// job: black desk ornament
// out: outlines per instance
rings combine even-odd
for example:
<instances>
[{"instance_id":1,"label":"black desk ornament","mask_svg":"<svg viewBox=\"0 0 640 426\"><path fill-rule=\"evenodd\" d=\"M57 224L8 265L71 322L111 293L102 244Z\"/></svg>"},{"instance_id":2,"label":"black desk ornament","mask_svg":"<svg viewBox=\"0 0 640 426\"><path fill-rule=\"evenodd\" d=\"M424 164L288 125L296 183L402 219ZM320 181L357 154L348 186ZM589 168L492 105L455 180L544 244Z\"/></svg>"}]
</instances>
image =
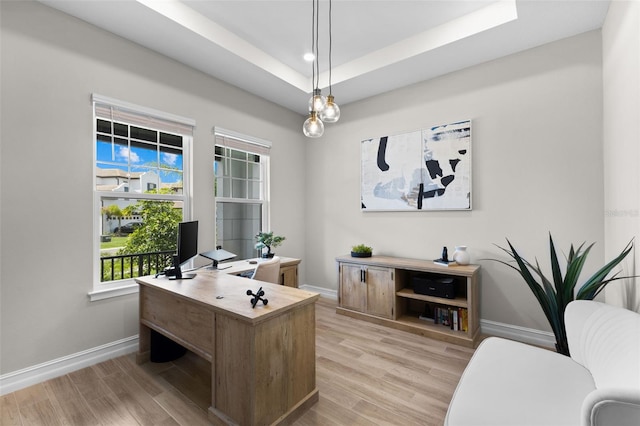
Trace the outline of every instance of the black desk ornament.
<instances>
[{"instance_id":1,"label":"black desk ornament","mask_svg":"<svg viewBox=\"0 0 640 426\"><path fill-rule=\"evenodd\" d=\"M247 290L246 294L249 296L253 296L253 297L250 302L252 304L252 308L255 308L258 301L262 301L264 306L268 304L268 299L262 297L266 293L262 290L261 286L258 291L254 294L251 290Z\"/></svg>"}]
</instances>

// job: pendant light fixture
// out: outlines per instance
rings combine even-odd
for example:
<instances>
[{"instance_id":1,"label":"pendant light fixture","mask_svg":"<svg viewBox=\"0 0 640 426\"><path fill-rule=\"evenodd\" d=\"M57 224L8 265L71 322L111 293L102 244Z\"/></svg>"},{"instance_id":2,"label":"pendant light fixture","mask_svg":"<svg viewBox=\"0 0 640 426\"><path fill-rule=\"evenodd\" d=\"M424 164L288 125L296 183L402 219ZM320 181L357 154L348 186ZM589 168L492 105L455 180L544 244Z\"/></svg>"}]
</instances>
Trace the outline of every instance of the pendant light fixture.
<instances>
[{"instance_id":1,"label":"pendant light fixture","mask_svg":"<svg viewBox=\"0 0 640 426\"><path fill-rule=\"evenodd\" d=\"M312 65L312 96L309 102L309 116L303 125L303 133L308 137L314 138L321 137L324 131L324 125L319 116L320 112L325 109L326 100L321 94L319 87L319 79L318 24L318 12L319 0L312 0L312 46L314 57L314 61Z\"/></svg>"},{"instance_id":2,"label":"pendant light fixture","mask_svg":"<svg viewBox=\"0 0 640 426\"><path fill-rule=\"evenodd\" d=\"M340 117L340 110L338 106L335 102L332 93L332 1L329 0L329 94L327 98L325 107L320 111L320 119L328 123L334 123L338 121Z\"/></svg>"},{"instance_id":3,"label":"pendant light fixture","mask_svg":"<svg viewBox=\"0 0 640 426\"><path fill-rule=\"evenodd\" d=\"M317 138L322 136L324 131L324 125L320 118L318 117L317 112L312 110L310 113L309 117L304 123L303 128L303 132L305 136L313 138Z\"/></svg>"}]
</instances>

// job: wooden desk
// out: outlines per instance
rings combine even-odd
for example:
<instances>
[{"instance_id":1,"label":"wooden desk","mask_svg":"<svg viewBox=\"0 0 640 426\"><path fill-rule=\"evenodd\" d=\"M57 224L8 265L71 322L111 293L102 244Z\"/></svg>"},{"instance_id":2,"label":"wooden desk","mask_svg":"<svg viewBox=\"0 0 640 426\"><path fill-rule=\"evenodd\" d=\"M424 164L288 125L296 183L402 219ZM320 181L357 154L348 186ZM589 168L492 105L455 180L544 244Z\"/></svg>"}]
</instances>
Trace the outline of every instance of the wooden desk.
<instances>
[{"instance_id":1,"label":"wooden desk","mask_svg":"<svg viewBox=\"0 0 640 426\"><path fill-rule=\"evenodd\" d=\"M290 422L316 402L320 396L316 387L315 358L315 302L320 295L290 287L250 280L220 271L200 271L194 279L172 281L165 278L141 277L136 280L140 286L140 329L138 363L148 362L150 355L150 329L154 330L166 336L210 362L212 366L210 420L217 424L264 425ZM269 303L264 307L261 302L253 310L246 289L257 290L262 285Z\"/></svg>"},{"instance_id":2,"label":"wooden desk","mask_svg":"<svg viewBox=\"0 0 640 426\"><path fill-rule=\"evenodd\" d=\"M280 267L280 284L291 287L298 287L298 264L300 264L301 260L296 258L280 257L281 262ZM219 267L226 268L219 271L226 274L239 275L244 272L253 271L257 265L249 262L252 261L261 262L268 259L255 258L257 259L240 260L238 261L220 263Z\"/></svg>"}]
</instances>

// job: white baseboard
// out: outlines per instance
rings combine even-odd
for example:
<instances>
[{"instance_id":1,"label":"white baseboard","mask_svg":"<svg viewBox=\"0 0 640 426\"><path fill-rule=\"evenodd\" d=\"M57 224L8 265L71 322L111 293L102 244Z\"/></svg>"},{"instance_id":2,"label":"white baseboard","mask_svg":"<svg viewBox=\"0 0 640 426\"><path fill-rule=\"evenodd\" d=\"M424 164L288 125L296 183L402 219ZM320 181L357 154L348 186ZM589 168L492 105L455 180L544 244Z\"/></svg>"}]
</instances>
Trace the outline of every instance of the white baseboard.
<instances>
[{"instance_id":1,"label":"white baseboard","mask_svg":"<svg viewBox=\"0 0 640 426\"><path fill-rule=\"evenodd\" d=\"M304 284L304 285L299 286L299 288L308 291L319 293L321 297L322 297L334 300L338 300L337 294L337 290L328 289L326 288L313 286Z\"/></svg>"},{"instance_id":2,"label":"white baseboard","mask_svg":"<svg viewBox=\"0 0 640 426\"><path fill-rule=\"evenodd\" d=\"M555 345L556 341L553 333L534 329L481 319L480 322L481 333L484 334L494 336L501 337L534 345L539 346L547 347L555 349Z\"/></svg>"},{"instance_id":3,"label":"white baseboard","mask_svg":"<svg viewBox=\"0 0 640 426\"><path fill-rule=\"evenodd\" d=\"M0 395L4 395L53 378L58 377L83 368L123 355L137 351L138 347L138 334L127 338L53 360L0 376Z\"/></svg>"}]
</instances>

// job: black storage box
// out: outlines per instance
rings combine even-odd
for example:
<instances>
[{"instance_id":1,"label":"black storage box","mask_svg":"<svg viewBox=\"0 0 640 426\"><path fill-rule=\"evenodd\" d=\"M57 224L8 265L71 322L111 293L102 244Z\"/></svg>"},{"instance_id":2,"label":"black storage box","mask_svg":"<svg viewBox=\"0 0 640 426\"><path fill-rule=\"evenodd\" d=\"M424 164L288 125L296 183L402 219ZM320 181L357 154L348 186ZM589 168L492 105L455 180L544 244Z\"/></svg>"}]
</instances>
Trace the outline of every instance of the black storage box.
<instances>
[{"instance_id":1,"label":"black storage box","mask_svg":"<svg viewBox=\"0 0 640 426\"><path fill-rule=\"evenodd\" d=\"M412 282L415 293L431 296L451 299L455 299L455 283L453 278L442 278L426 275L416 275L412 277Z\"/></svg>"}]
</instances>

